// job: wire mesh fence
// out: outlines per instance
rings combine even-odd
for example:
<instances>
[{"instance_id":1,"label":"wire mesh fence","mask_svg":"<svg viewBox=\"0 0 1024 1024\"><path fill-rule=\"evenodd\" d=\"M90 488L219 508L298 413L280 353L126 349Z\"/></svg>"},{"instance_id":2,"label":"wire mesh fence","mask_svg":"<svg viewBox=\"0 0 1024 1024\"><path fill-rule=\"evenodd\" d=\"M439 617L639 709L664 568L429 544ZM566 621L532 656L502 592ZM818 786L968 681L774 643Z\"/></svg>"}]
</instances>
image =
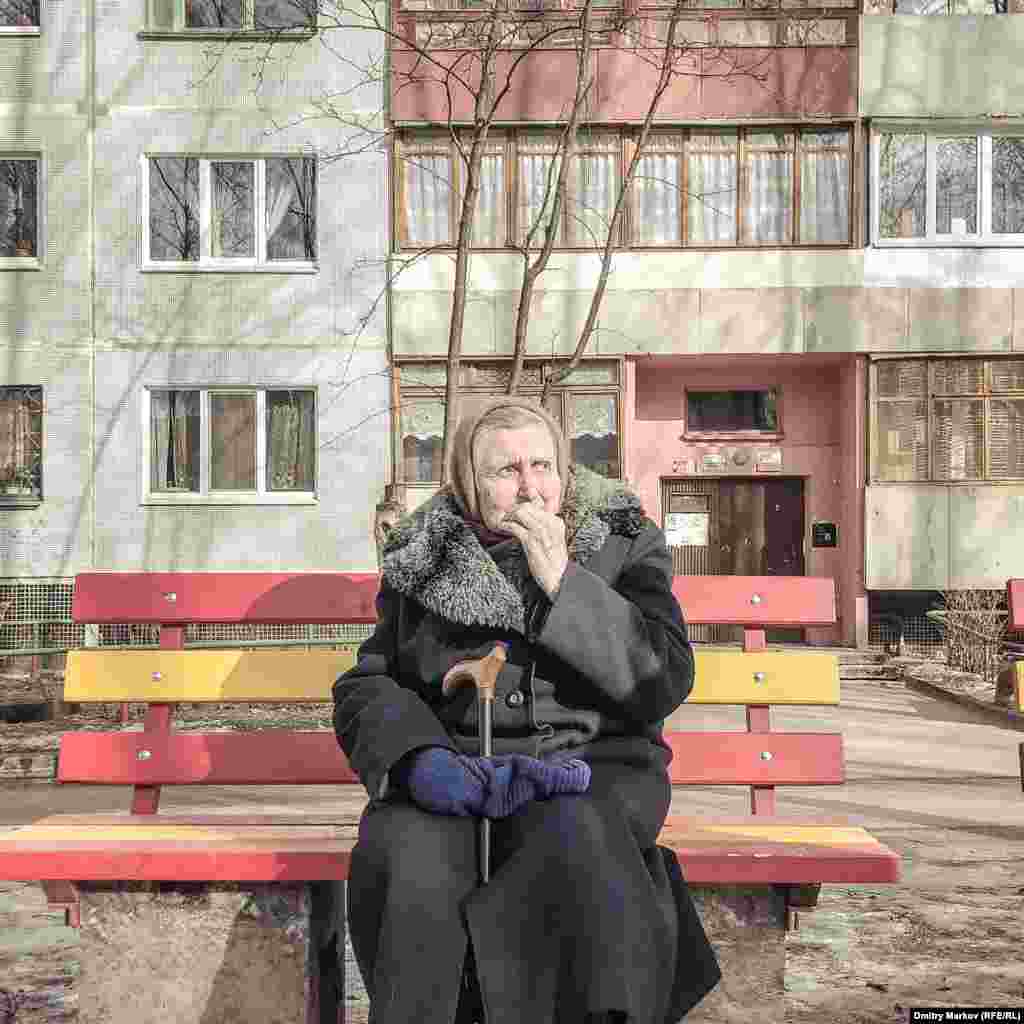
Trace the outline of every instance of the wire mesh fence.
<instances>
[{"instance_id":1,"label":"wire mesh fence","mask_svg":"<svg viewBox=\"0 0 1024 1024\"><path fill-rule=\"evenodd\" d=\"M0 659L36 655L61 655L72 649L90 646L159 647L159 625L145 623L132 623L93 625L72 622L71 613L74 579L0 581ZM185 626L185 647L236 647L357 645L372 633L374 626L366 624L267 624L196 623Z\"/></svg>"}]
</instances>

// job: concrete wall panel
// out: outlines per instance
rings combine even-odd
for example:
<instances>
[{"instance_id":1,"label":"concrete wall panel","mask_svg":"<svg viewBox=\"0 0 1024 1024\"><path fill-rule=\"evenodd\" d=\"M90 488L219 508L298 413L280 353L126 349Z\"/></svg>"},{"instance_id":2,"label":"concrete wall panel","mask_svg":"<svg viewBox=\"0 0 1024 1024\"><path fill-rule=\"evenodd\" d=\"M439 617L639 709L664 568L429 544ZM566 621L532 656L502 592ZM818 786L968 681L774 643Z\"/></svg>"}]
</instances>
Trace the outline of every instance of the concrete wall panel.
<instances>
[{"instance_id":1,"label":"concrete wall panel","mask_svg":"<svg viewBox=\"0 0 1024 1024\"><path fill-rule=\"evenodd\" d=\"M951 536L949 487L919 484L911 487L893 486L867 486L865 499L866 588L871 589L942 589L947 586L950 575L950 540Z\"/></svg>"},{"instance_id":2,"label":"concrete wall panel","mask_svg":"<svg viewBox=\"0 0 1024 1024\"><path fill-rule=\"evenodd\" d=\"M700 294L694 289L669 289L660 291L642 291L610 290L605 293L599 315L599 332L596 351L602 354L629 354L649 352L653 354L688 353L700 351Z\"/></svg>"},{"instance_id":3,"label":"concrete wall panel","mask_svg":"<svg viewBox=\"0 0 1024 1024\"><path fill-rule=\"evenodd\" d=\"M709 289L702 291L700 297L701 351L707 353L731 352L752 354L763 353L798 352L803 350L803 315L801 295L798 289L752 289Z\"/></svg>"},{"instance_id":4,"label":"concrete wall panel","mask_svg":"<svg viewBox=\"0 0 1024 1024\"><path fill-rule=\"evenodd\" d=\"M1013 326L1012 290L1003 288L909 289L909 347L913 350L946 351L979 351L1006 352L1010 351Z\"/></svg>"},{"instance_id":5,"label":"concrete wall panel","mask_svg":"<svg viewBox=\"0 0 1024 1024\"><path fill-rule=\"evenodd\" d=\"M1024 65L1019 58L1024 45L1024 19L1013 17L968 16L940 17L899 15L861 18L860 111L861 117L951 117L1018 116L1024 113Z\"/></svg>"},{"instance_id":6,"label":"concrete wall panel","mask_svg":"<svg viewBox=\"0 0 1024 1024\"><path fill-rule=\"evenodd\" d=\"M826 352L853 351L857 352L898 351L907 348L907 292L903 288L807 288L802 290L805 306L805 320L804 347L807 352Z\"/></svg>"},{"instance_id":7,"label":"concrete wall panel","mask_svg":"<svg viewBox=\"0 0 1024 1024\"><path fill-rule=\"evenodd\" d=\"M374 571L375 551L372 538L373 507L387 481L389 384L383 351L356 351L348 363L346 353L276 348L239 348L218 350L180 347L170 351L125 348L97 353L96 568L132 571L277 568L284 570L344 568L349 571ZM318 502L309 506L157 507L140 504L142 453L140 402L143 385L170 381L187 384L246 383L280 385L311 384L318 387Z\"/></svg>"},{"instance_id":8,"label":"concrete wall panel","mask_svg":"<svg viewBox=\"0 0 1024 1024\"><path fill-rule=\"evenodd\" d=\"M950 487L949 492L951 549L949 588L954 589L982 588L1003 589L1008 578L1024 576L1024 487Z\"/></svg>"}]
</instances>

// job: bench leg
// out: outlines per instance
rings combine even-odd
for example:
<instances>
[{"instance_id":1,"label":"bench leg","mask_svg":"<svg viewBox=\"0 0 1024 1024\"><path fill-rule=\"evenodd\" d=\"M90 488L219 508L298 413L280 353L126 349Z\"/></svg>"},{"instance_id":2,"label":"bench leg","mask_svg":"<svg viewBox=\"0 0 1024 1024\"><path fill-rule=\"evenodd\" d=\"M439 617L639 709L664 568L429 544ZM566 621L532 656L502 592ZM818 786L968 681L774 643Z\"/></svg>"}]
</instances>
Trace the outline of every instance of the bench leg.
<instances>
[{"instance_id":1,"label":"bench leg","mask_svg":"<svg viewBox=\"0 0 1024 1024\"><path fill-rule=\"evenodd\" d=\"M80 1024L203 1024L212 1020L247 1020L270 1024L320 1024L337 1021L344 1002L344 974L336 950L344 950L343 897L339 905L328 883L126 883L80 883L81 924L77 952L79 969L75 984Z\"/></svg>"}]
</instances>

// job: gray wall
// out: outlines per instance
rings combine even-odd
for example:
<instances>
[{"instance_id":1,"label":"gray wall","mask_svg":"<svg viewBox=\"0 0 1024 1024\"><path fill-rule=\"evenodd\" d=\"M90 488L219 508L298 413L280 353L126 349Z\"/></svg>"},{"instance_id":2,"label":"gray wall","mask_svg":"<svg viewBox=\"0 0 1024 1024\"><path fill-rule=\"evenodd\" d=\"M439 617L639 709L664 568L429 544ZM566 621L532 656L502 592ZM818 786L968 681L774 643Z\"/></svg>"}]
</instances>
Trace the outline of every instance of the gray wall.
<instances>
[{"instance_id":1,"label":"gray wall","mask_svg":"<svg viewBox=\"0 0 1024 1024\"><path fill-rule=\"evenodd\" d=\"M43 30L38 38L3 38L0 85L7 102L0 114L5 145L43 153L44 250L39 269L0 272L0 383L44 386L44 501L35 509L4 509L0 575L69 575L88 568L153 570L234 568L369 570L376 568L372 531L373 508L390 473L385 305L355 334L383 286L387 238L385 153L373 149L359 156L330 160L347 141L338 121L305 119L312 102L330 91L345 116L371 117L380 113L380 91L353 88L353 72L317 39L278 45L138 38L146 27L143 2L97 6L96 25L89 24L90 6L44 3ZM140 403L144 384L312 384L318 391L318 495L309 506L153 508L142 505ZM140 158L150 151L251 155L318 154L318 269L317 273L245 272L145 273L140 270L141 229ZM336 50L350 56L382 51L379 37L332 32L325 37ZM259 69L256 58L270 49L272 62Z\"/></svg>"}]
</instances>

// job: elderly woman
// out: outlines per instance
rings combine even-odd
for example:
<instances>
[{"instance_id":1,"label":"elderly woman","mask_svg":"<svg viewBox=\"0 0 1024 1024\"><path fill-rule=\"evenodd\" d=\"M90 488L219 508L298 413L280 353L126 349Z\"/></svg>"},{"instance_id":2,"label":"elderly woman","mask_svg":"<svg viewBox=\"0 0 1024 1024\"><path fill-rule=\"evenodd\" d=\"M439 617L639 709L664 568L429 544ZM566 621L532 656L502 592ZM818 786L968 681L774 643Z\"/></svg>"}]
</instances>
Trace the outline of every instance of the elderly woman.
<instances>
[{"instance_id":1,"label":"elderly woman","mask_svg":"<svg viewBox=\"0 0 1024 1024\"><path fill-rule=\"evenodd\" d=\"M670 805L669 750L662 737L663 720L690 694L694 662L682 613L671 591L672 565L663 535L625 486L568 463L566 439L552 417L534 401L504 396L463 417L456 432L450 485L393 528L384 546L376 632L361 646L357 664L334 685L336 737L371 798L361 820L348 883L349 928L376 1024L604 1024L673 1024L720 980L719 968L672 852L655 845ZM507 644L507 659L496 681L492 758L480 757L477 702L471 687L443 695L442 680L452 665L489 654L498 640ZM490 881L478 884L477 824L482 815L492 820Z\"/></svg>"}]
</instances>

